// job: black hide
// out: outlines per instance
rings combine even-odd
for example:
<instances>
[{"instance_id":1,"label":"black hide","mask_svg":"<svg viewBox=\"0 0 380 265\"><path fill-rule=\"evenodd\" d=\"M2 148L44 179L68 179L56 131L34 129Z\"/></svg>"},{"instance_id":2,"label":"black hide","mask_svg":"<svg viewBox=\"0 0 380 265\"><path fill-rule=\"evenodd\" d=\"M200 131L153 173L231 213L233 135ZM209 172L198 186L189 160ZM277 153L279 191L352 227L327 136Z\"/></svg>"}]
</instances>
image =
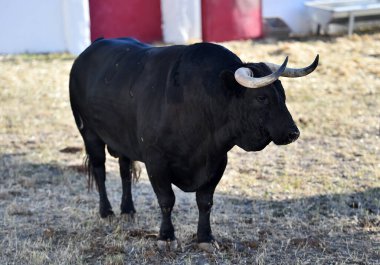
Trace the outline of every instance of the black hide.
<instances>
[{"instance_id":1,"label":"black hide","mask_svg":"<svg viewBox=\"0 0 380 265\"><path fill-rule=\"evenodd\" d=\"M73 65L70 77L70 100L75 119L86 146L91 169L99 189L100 201L100 215L104 217L113 214L106 192L104 183L105 179L105 145L112 155L120 158L120 166L123 183L123 194L121 208L122 213L134 213L130 184L131 175L129 169L133 160L145 163L150 180L162 210L162 221L159 240L174 240L174 230L170 216L175 200L171 185L174 184L184 191L197 192L197 202L200 212L198 230L198 242L209 242L213 240L209 220L214 190L223 174L227 161L227 153L235 144L248 151L260 151L272 141L277 144L287 144L297 139L299 133L285 105L285 94L280 81L259 89L249 89L241 86L234 80L234 72L240 67L248 67L252 69L255 76L259 77L272 73L264 64L244 64L234 53L217 44L203 43L186 46L153 47L129 38L97 40L78 57Z\"/></svg>"}]
</instances>

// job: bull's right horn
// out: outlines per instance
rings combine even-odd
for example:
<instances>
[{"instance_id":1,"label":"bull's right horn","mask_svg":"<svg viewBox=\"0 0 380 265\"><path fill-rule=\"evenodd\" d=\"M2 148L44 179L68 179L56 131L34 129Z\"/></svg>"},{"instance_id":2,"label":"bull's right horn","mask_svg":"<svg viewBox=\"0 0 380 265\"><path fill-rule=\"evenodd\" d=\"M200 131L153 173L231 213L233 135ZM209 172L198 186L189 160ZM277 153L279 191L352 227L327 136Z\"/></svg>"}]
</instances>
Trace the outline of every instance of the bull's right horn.
<instances>
[{"instance_id":1,"label":"bull's right horn","mask_svg":"<svg viewBox=\"0 0 380 265\"><path fill-rule=\"evenodd\" d=\"M307 75L314 71L317 68L319 60L319 55L317 55L313 63L306 67L302 68L289 68L287 67L281 76L294 78L306 76ZM271 63L265 63L273 72L278 70L278 69L282 66Z\"/></svg>"},{"instance_id":2,"label":"bull's right horn","mask_svg":"<svg viewBox=\"0 0 380 265\"><path fill-rule=\"evenodd\" d=\"M288 57L286 57L286 58L282 65L273 73L269 75L262 77L253 77L253 73L251 69L246 67L241 67L236 70L234 76L235 76L235 80L241 85L248 88L258 88L266 86L276 81L282 74L286 68L287 63L288 61Z\"/></svg>"}]
</instances>

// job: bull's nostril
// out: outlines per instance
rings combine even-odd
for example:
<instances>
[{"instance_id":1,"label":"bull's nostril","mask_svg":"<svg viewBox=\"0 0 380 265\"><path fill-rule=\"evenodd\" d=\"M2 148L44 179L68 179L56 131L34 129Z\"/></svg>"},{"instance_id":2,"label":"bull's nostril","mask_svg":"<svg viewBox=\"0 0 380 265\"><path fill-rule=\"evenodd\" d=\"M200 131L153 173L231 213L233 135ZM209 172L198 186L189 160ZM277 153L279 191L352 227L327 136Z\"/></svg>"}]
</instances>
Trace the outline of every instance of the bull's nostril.
<instances>
[{"instance_id":1,"label":"bull's nostril","mask_svg":"<svg viewBox=\"0 0 380 265\"><path fill-rule=\"evenodd\" d=\"M288 136L288 139L292 141L293 141L297 140L300 134L300 133L297 129L297 131L290 132Z\"/></svg>"}]
</instances>

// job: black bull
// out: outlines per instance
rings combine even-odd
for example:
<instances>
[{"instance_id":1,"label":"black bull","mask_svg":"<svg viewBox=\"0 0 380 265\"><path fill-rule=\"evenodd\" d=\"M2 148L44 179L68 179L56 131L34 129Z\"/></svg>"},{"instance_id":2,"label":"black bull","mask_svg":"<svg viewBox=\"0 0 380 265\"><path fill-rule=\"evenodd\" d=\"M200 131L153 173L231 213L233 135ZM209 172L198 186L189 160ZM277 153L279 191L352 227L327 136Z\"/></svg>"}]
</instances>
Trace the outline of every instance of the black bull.
<instances>
[{"instance_id":1,"label":"black bull","mask_svg":"<svg viewBox=\"0 0 380 265\"><path fill-rule=\"evenodd\" d=\"M172 184L187 192L195 192L199 213L197 240L207 246L214 242L210 225L210 214L213 203L213 193L224 172L227 162L227 153L235 144L247 151L260 151L272 141L279 145L291 143L298 138L299 132L285 104L285 93L278 76L299 77L314 71L318 63L318 56L312 65L301 69L286 68L287 59L281 67L268 63L243 63L234 53L217 44L201 43L187 46L153 47L129 38L101 39L94 42L76 59L70 74L70 101L75 120L84 141L89 160L89 167L98 187L100 199L100 217L114 215L106 193L105 180L105 146L112 155L119 158L122 187L121 214L131 214L135 212L131 191L131 175L134 161L141 161L145 163L148 175L162 212L162 221L159 234L159 241L169 243L175 240L174 228L171 219L171 214L175 201Z\"/></svg>"}]
</instances>

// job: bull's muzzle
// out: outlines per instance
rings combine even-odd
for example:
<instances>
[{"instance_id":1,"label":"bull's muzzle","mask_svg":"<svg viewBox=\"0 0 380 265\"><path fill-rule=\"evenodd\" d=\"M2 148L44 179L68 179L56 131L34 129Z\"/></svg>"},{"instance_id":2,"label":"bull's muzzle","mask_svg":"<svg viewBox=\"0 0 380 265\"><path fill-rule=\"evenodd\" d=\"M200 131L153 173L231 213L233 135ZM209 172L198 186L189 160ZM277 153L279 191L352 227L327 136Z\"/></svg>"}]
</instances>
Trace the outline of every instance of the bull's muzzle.
<instances>
[{"instance_id":1,"label":"bull's muzzle","mask_svg":"<svg viewBox=\"0 0 380 265\"><path fill-rule=\"evenodd\" d=\"M295 141L299 138L300 134L299 130L296 127L295 130L289 132L287 138L287 142L290 143L294 142Z\"/></svg>"},{"instance_id":2,"label":"bull's muzzle","mask_svg":"<svg viewBox=\"0 0 380 265\"><path fill-rule=\"evenodd\" d=\"M295 141L299 138L300 134L300 133L297 127L293 127L285 132L278 138L273 138L273 142L277 145L286 145L291 143Z\"/></svg>"}]
</instances>

